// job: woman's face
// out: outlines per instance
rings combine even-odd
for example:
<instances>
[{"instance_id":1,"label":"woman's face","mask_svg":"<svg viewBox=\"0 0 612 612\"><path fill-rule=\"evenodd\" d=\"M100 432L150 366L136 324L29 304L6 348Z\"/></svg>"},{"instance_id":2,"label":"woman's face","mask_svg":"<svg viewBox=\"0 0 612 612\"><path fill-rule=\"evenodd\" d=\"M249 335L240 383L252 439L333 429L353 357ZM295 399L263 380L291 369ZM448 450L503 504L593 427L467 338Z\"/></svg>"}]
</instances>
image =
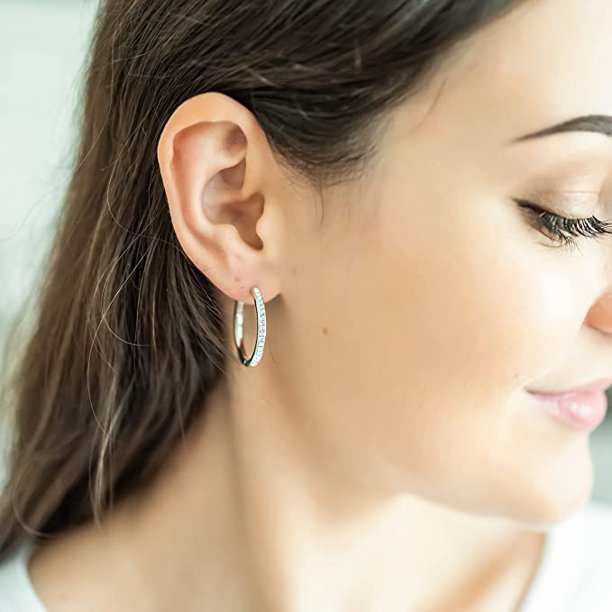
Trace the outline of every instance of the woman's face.
<instances>
[{"instance_id":1,"label":"woman's face","mask_svg":"<svg viewBox=\"0 0 612 612\"><path fill-rule=\"evenodd\" d=\"M305 440L341 449L349 470L384 487L395 485L453 506L484 512L497 512L529 522L547 522L558 519L585 501L593 484L588 432L572 430L545 413L526 389L561 390L612 373L612 297L612 238L576 237L578 248L564 247L521 208L514 198L531 201L558 215L612 220L612 137L592 132L567 132L512 143L517 137L581 115L612 115L612 80L610 76L612 4L607 0L543 0L530 2L459 45L425 90L396 109L380 146L380 157L362 182L330 188L324 195L322 221L309 207L287 202L285 226L290 238L283 247L286 266L280 287L286 311L269 303L268 360L281 373L292 396L291 417L300 422Z\"/></svg>"}]
</instances>

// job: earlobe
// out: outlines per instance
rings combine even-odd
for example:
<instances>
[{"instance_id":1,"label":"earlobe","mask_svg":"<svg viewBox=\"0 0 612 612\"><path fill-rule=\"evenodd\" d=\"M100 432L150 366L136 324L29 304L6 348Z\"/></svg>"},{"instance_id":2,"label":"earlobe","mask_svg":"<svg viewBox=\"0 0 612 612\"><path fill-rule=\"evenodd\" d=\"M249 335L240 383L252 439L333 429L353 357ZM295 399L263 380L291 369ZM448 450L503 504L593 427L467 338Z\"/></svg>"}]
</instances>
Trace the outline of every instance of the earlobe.
<instances>
[{"instance_id":1,"label":"earlobe","mask_svg":"<svg viewBox=\"0 0 612 612\"><path fill-rule=\"evenodd\" d=\"M274 235L261 236L260 231L276 227L276 223L262 222L274 213L273 193L263 160L269 155L267 142L258 132L259 126L248 110L230 97L213 91L189 99L177 108L164 127L157 146L157 156L172 223L179 242L189 259L224 293L233 299L252 302L249 292L253 286L259 287L265 299L269 300L279 292L277 275L269 257L276 249L265 249L265 242L275 240Z\"/></svg>"}]
</instances>

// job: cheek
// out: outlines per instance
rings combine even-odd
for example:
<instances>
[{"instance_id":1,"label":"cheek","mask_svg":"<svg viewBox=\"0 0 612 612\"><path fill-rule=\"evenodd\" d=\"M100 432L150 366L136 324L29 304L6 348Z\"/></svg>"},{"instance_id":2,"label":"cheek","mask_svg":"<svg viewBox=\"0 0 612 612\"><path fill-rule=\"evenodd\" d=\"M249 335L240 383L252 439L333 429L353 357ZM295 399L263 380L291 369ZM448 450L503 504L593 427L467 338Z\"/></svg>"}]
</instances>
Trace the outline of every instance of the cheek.
<instances>
[{"instance_id":1,"label":"cheek","mask_svg":"<svg viewBox=\"0 0 612 612\"><path fill-rule=\"evenodd\" d=\"M288 337L300 339L281 353L280 346L273 351L278 365L304 355L304 387L319 395L303 409L320 404L323 412L316 415L316 431L334 440L369 473L371 457L382 459L431 496L442 490L449 500L468 492L485 490L497 500L503 496L497 491L499 470L514 474L516 482L525 482L535 465L545 465L554 446L534 438L532 455L522 449L531 434L527 407L512 405L523 385L570 364L569 354L584 319L587 294L576 261L542 245L511 207L496 201L479 201L469 189L447 188L452 200L434 191L408 192L407 183L384 182L391 187L376 198L375 214L354 229L326 241L304 257L304 269L312 271L312 277L301 276L285 288L293 305L295 325ZM435 180L422 180L421 185L438 185ZM525 461L516 460L520 450Z\"/></svg>"},{"instance_id":2,"label":"cheek","mask_svg":"<svg viewBox=\"0 0 612 612\"><path fill-rule=\"evenodd\" d=\"M543 437L533 439L533 456L525 450L531 431L527 406L512 404L523 385L568 366L585 314L587 287L582 287L576 261L542 245L534 235L511 223L490 206L491 212L476 215L478 223L465 212L450 212L457 202L437 202L424 215L404 214L397 208L378 217L354 252L345 289L353 314L345 323L346 336L364 340L343 344L361 399L351 405L351 415L360 414L353 422L373 446L383 445L385 454L397 465L403 465L420 486L436 488L454 499L462 492L486 489L495 499L504 497L495 488L499 480L490 466L497 465L520 490L535 466L550 460L549 449L559 448L545 443ZM526 458L523 464L517 459L519 450Z\"/></svg>"},{"instance_id":3,"label":"cheek","mask_svg":"<svg viewBox=\"0 0 612 612\"><path fill-rule=\"evenodd\" d=\"M344 383L359 390L359 400L351 405L351 415L361 415L352 424L365 430L370 440L383 440L407 461L426 470L427 461L449 463L449 447L457 453L456 461L465 461L466 452L482 457L510 413L510 399L527 383L567 364L584 316L576 271L557 253L538 244L536 237L499 215L493 202L484 203L481 212L473 216L458 207L461 197L452 202L436 200L417 215L402 207L381 205L379 214L359 236L359 244L352 245L350 265L343 269L341 286L326 292L330 300L347 304L351 314L337 324L343 336L335 348L344 354L328 353L333 362L326 364L340 376L333 363L350 363L351 380Z\"/></svg>"},{"instance_id":4,"label":"cheek","mask_svg":"<svg viewBox=\"0 0 612 612\"><path fill-rule=\"evenodd\" d=\"M507 218L511 211L494 202L472 203L472 210L459 197L451 202L433 200L431 207L424 204L418 215L404 214L398 206L385 209L372 228L376 249L366 248L360 270L366 282L376 287L364 314L387 313L375 322L387 360L402 362L426 378L433 377L438 388L441 380L455 391L461 388L474 392L493 386L498 390L506 385L509 391L565 362L585 316L584 292L580 290L580 272L569 258L543 246L523 227Z\"/></svg>"}]
</instances>

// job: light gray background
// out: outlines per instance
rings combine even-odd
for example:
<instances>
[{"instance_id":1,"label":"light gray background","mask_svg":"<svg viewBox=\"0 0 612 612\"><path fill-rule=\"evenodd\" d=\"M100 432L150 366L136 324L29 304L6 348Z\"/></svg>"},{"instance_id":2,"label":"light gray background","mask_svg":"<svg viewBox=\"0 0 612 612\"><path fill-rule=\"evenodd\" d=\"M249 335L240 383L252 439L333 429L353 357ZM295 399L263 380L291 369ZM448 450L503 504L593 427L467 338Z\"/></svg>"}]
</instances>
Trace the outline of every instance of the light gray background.
<instances>
[{"instance_id":1,"label":"light gray background","mask_svg":"<svg viewBox=\"0 0 612 612\"><path fill-rule=\"evenodd\" d=\"M53 232L54 219L67 175L67 162L74 138L73 110L76 103L77 86L93 19L96 3L89 0L56 1L50 0L0 0L0 176L2 189L0 211L0 341L4 340L12 318L18 310L38 271L41 255ZM591 435L595 472L594 498L612 503L612 416ZM4 473L0 461L0 479Z\"/></svg>"}]
</instances>

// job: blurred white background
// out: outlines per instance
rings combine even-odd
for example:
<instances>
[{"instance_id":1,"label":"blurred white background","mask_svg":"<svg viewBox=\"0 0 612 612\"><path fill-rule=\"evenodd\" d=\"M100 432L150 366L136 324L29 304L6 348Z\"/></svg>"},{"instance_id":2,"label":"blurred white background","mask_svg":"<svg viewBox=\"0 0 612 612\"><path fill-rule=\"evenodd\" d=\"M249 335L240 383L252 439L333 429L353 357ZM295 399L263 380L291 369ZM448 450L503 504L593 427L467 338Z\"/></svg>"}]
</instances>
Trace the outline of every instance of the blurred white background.
<instances>
[{"instance_id":1,"label":"blurred white background","mask_svg":"<svg viewBox=\"0 0 612 612\"><path fill-rule=\"evenodd\" d=\"M74 135L74 109L78 101L77 90L97 2L90 0L0 0L0 136L0 177L2 188L0 214L0 342L4 339L37 273L43 251L54 232L54 220L65 184ZM593 498L612 503L612 415L590 435L596 472ZM0 461L0 478L4 474Z\"/></svg>"},{"instance_id":2,"label":"blurred white background","mask_svg":"<svg viewBox=\"0 0 612 612\"><path fill-rule=\"evenodd\" d=\"M15 309L32 282L44 244L49 239L59 199L65 184L70 149L74 133L72 118L78 75L82 65L95 6L92 1L55 1L0 0L0 133L3 137L0 152L0 175L2 187L0 225L0 326L5 330Z\"/></svg>"}]
</instances>

